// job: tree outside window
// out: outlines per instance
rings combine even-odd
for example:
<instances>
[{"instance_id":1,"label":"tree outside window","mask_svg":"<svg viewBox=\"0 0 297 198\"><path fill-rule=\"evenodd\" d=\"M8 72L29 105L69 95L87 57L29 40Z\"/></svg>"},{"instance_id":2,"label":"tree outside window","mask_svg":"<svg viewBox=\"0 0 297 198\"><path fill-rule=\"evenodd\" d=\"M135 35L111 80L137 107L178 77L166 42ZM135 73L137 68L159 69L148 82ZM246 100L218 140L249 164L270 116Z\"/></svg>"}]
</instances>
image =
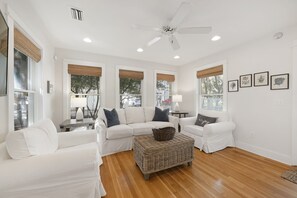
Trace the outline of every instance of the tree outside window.
<instances>
[{"instance_id":1,"label":"tree outside window","mask_svg":"<svg viewBox=\"0 0 297 198\"><path fill-rule=\"evenodd\" d=\"M211 110L222 111L223 109L223 75L215 75L217 76L212 76L201 78L200 79L200 106L202 109Z\"/></svg>"},{"instance_id":2,"label":"tree outside window","mask_svg":"<svg viewBox=\"0 0 297 198\"><path fill-rule=\"evenodd\" d=\"M87 106L83 108L84 118L91 118L96 119L100 106L100 77L98 76L77 75L76 75L71 75L71 97L86 97L87 99ZM71 108L71 118L75 120L77 108Z\"/></svg>"},{"instance_id":3,"label":"tree outside window","mask_svg":"<svg viewBox=\"0 0 297 198\"><path fill-rule=\"evenodd\" d=\"M140 107L142 104L141 83L142 80L138 79L128 78L120 78L120 108L131 107Z\"/></svg>"},{"instance_id":4,"label":"tree outside window","mask_svg":"<svg viewBox=\"0 0 297 198\"><path fill-rule=\"evenodd\" d=\"M169 82L165 80L157 80L156 98L157 104L155 104L159 107L162 107L163 109L167 108L172 109L172 82Z\"/></svg>"}]
</instances>

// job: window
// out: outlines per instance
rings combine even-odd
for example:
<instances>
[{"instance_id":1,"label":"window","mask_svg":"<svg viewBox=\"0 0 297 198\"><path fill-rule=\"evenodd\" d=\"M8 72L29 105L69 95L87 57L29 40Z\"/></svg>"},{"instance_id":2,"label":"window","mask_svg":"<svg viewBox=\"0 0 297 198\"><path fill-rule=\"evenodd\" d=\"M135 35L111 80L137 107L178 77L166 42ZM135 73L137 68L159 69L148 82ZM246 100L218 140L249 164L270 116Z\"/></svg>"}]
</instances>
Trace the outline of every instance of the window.
<instances>
[{"instance_id":1,"label":"window","mask_svg":"<svg viewBox=\"0 0 297 198\"><path fill-rule=\"evenodd\" d=\"M95 67L76 65L70 65L69 63L68 68L68 72L71 76L71 80L70 87L71 90L70 99L77 97L82 97L87 98L87 102L86 107L83 107L83 110L84 118L92 118L96 120L100 105L100 86L101 68L99 67ZM71 107L70 110L70 115L71 119L75 119L76 115L77 107Z\"/></svg>"},{"instance_id":2,"label":"window","mask_svg":"<svg viewBox=\"0 0 297 198\"><path fill-rule=\"evenodd\" d=\"M216 67L215 67L200 71L197 72L198 81L199 85L199 106L201 109L210 110L222 111L223 109L223 85L224 87L223 78L223 66L218 66Z\"/></svg>"},{"instance_id":3,"label":"window","mask_svg":"<svg viewBox=\"0 0 297 198\"><path fill-rule=\"evenodd\" d=\"M34 80L34 61L29 57L19 51L15 49L14 52L14 109L14 126L15 130L17 130L28 127L30 125L34 122L34 98L35 92L33 78Z\"/></svg>"},{"instance_id":4,"label":"window","mask_svg":"<svg viewBox=\"0 0 297 198\"><path fill-rule=\"evenodd\" d=\"M131 107L137 107L142 106L142 81L144 77L144 76L143 72L126 70L119 70L119 75L120 81L119 79L120 108Z\"/></svg>"},{"instance_id":5,"label":"window","mask_svg":"<svg viewBox=\"0 0 297 198\"><path fill-rule=\"evenodd\" d=\"M173 88L173 84L175 80L175 76L173 75L157 73L156 90L156 106L163 108L163 109L168 108L171 110L172 108L172 98Z\"/></svg>"}]
</instances>

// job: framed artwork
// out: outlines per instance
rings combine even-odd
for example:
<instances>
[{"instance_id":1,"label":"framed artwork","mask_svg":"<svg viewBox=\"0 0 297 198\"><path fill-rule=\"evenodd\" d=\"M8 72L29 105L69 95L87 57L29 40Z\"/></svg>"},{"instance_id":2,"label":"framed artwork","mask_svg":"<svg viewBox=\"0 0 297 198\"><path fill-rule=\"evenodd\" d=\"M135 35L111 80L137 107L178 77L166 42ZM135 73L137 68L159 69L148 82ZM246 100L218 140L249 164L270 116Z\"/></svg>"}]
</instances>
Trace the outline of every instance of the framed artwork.
<instances>
[{"instance_id":1,"label":"framed artwork","mask_svg":"<svg viewBox=\"0 0 297 198\"><path fill-rule=\"evenodd\" d=\"M270 89L273 90L278 90L289 89L289 74L287 73L284 74L272 75L271 74L270 81Z\"/></svg>"},{"instance_id":2,"label":"framed artwork","mask_svg":"<svg viewBox=\"0 0 297 198\"><path fill-rule=\"evenodd\" d=\"M244 75L241 75L240 78L240 88L252 87L252 74L248 74Z\"/></svg>"},{"instance_id":3,"label":"framed artwork","mask_svg":"<svg viewBox=\"0 0 297 198\"><path fill-rule=\"evenodd\" d=\"M231 80L229 81L228 82L228 92L238 92L238 80Z\"/></svg>"},{"instance_id":4,"label":"framed artwork","mask_svg":"<svg viewBox=\"0 0 297 198\"><path fill-rule=\"evenodd\" d=\"M8 40L9 31L8 26L1 11L0 12L0 39L1 43L0 58L0 96L6 96L7 94L7 80L8 62L8 44L9 38Z\"/></svg>"},{"instance_id":5,"label":"framed artwork","mask_svg":"<svg viewBox=\"0 0 297 198\"><path fill-rule=\"evenodd\" d=\"M254 73L254 87L263 86L268 86L269 84L269 72L267 71L265 72Z\"/></svg>"}]
</instances>

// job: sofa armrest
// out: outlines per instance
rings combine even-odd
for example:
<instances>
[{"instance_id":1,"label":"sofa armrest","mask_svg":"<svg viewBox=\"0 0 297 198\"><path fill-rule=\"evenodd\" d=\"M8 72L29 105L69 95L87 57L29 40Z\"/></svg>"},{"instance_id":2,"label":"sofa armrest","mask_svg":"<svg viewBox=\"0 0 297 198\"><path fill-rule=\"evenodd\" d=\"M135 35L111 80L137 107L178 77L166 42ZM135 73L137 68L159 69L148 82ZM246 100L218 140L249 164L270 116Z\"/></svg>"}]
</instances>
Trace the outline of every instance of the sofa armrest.
<instances>
[{"instance_id":1,"label":"sofa armrest","mask_svg":"<svg viewBox=\"0 0 297 198\"><path fill-rule=\"evenodd\" d=\"M181 127L181 131L183 131L184 127L187 125L194 125L196 120L196 117L187 117L185 118L180 118L179 123Z\"/></svg>"},{"instance_id":2,"label":"sofa armrest","mask_svg":"<svg viewBox=\"0 0 297 198\"><path fill-rule=\"evenodd\" d=\"M88 143L97 142L97 134L95 130L85 130L87 131L82 131L64 132L58 133L59 148L64 148Z\"/></svg>"},{"instance_id":3,"label":"sofa armrest","mask_svg":"<svg viewBox=\"0 0 297 198\"><path fill-rule=\"evenodd\" d=\"M79 149L73 149L68 148L59 150L54 153L30 157L19 160L10 159L0 163L0 197L5 197L6 193L18 192L18 190L25 189L45 188L56 185L60 182L64 184L67 183L73 183L74 180L81 179L98 179L99 173L98 167L102 162L101 158L98 152L97 144L94 143Z\"/></svg>"},{"instance_id":4,"label":"sofa armrest","mask_svg":"<svg viewBox=\"0 0 297 198\"><path fill-rule=\"evenodd\" d=\"M228 133L232 133L232 132L235 128L235 124L233 122L229 121L225 122L223 122L208 124L204 126L203 135L203 136L207 135L208 136L212 134L217 134Z\"/></svg>"},{"instance_id":5,"label":"sofa armrest","mask_svg":"<svg viewBox=\"0 0 297 198\"><path fill-rule=\"evenodd\" d=\"M173 123L174 125L174 127L176 131L177 133L178 131L179 118L174 116L169 115L168 118L169 116L169 122Z\"/></svg>"},{"instance_id":6,"label":"sofa armrest","mask_svg":"<svg viewBox=\"0 0 297 198\"><path fill-rule=\"evenodd\" d=\"M99 118L97 118L95 124L95 129L98 134L99 140L99 144L103 145L101 144L106 140L107 134L106 135L107 131L107 127L103 120Z\"/></svg>"}]
</instances>

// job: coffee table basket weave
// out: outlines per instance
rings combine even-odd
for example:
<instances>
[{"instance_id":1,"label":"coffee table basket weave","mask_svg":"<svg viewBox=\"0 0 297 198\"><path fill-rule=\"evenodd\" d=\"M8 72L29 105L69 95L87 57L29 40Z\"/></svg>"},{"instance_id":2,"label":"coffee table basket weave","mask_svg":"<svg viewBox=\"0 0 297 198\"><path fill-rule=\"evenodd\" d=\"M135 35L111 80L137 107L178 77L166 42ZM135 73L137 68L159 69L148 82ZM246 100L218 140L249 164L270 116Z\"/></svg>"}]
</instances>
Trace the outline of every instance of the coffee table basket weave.
<instances>
[{"instance_id":1,"label":"coffee table basket weave","mask_svg":"<svg viewBox=\"0 0 297 198\"><path fill-rule=\"evenodd\" d=\"M157 129L152 129L153 131L154 139L158 141L167 141L173 139L173 138L175 134L175 128L171 127L167 127L163 128Z\"/></svg>"}]
</instances>

